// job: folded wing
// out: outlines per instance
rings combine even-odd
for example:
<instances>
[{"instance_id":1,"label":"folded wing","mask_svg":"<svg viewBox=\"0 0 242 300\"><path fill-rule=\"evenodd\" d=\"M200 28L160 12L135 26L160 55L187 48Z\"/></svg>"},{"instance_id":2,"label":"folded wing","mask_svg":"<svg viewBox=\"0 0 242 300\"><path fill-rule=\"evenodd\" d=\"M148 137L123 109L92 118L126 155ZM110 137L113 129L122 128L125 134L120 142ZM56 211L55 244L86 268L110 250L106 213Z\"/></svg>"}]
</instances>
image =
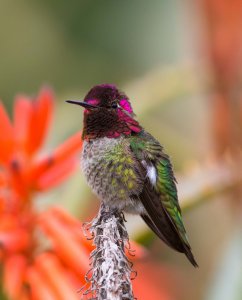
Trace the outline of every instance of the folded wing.
<instances>
[{"instance_id":1,"label":"folded wing","mask_svg":"<svg viewBox=\"0 0 242 300\"><path fill-rule=\"evenodd\" d=\"M144 179L144 185L140 194L135 196L139 198L146 210L147 214L143 214L142 217L147 224L154 232L161 239L172 248L180 252L184 253L192 264L197 268L197 264L191 251L184 226L182 221L181 210L178 202L176 185L176 181L173 172L171 163L168 156L164 153L160 144L152 136L145 132L142 132L131 140L130 146L140 166L140 172Z\"/></svg>"}]
</instances>

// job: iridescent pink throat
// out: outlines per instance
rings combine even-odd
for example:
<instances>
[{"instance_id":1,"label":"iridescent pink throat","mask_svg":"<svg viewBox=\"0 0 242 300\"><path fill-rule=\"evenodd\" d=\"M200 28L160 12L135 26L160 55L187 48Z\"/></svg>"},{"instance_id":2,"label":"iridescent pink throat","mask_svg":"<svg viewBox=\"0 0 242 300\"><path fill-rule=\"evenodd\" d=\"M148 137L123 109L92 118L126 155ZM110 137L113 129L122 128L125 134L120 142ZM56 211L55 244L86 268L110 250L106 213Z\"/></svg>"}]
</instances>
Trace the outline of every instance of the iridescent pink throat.
<instances>
[{"instance_id":1,"label":"iridescent pink throat","mask_svg":"<svg viewBox=\"0 0 242 300\"><path fill-rule=\"evenodd\" d=\"M84 122L83 139L88 140L97 138L101 137L116 138L120 137L122 135L131 135L131 133L138 133L143 129L136 120L132 118L133 112L132 108L130 104L125 98L119 101L120 107L115 114L108 114L101 110L97 114L87 110L84 111ZM95 99L94 99L87 102L95 106L97 103Z\"/></svg>"}]
</instances>

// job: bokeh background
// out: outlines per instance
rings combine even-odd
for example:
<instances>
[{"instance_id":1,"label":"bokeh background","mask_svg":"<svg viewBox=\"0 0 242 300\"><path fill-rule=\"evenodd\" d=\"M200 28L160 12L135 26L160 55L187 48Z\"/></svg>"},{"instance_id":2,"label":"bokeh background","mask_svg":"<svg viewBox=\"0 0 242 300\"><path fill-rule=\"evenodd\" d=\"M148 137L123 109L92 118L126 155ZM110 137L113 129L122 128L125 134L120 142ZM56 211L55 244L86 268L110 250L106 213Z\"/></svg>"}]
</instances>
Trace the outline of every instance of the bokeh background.
<instances>
[{"instance_id":1,"label":"bokeh background","mask_svg":"<svg viewBox=\"0 0 242 300\"><path fill-rule=\"evenodd\" d=\"M179 183L178 188L185 223L194 254L199 264L199 269L192 268L185 258L169 249L153 236L139 218L127 215L127 225L131 238L146 246L149 254L139 272L145 272L150 264L163 273L160 279L161 287L165 279L169 297L163 299L186 300L202 299L209 300L242 300L242 274L241 185L242 179L241 168L242 116L241 90L242 68L242 2L238 0L230 2L225 0L167 1L162 0L84 1L43 0L39 1L22 0L14 1L0 0L0 96L10 115L15 95L20 93L35 95L43 85L52 86L56 96L56 115L43 153L82 128L82 111L69 106L64 101L68 99L81 99L93 85L101 83L115 83L129 95L139 122L162 143L172 159ZM41 209L57 202L82 221L89 221L98 210L99 201L91 194L79 169L64 185L39 197L38 204ZM153 276L160 276L158 271Z\"/></svg>"}]
</instances>

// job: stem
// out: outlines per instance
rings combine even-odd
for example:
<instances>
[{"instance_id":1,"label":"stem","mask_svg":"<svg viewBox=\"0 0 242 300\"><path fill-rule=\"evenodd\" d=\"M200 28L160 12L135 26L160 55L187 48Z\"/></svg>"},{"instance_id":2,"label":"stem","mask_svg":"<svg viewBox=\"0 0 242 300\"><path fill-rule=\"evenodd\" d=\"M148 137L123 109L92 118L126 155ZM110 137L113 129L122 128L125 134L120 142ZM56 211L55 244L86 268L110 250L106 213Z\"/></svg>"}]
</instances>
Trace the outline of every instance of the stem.
<instances>
[{"instance_id":1,"label":"stem","mask_svg":"<svg viewBox=\"0 0 242 300\"><path fill-rule=\"evenodd\" d=\"M102 203L97 217L92 221L90 229L89 229L94 238L94 243L96 247L91 253L92 275L90 279L86 279L91 283L91 288L86 293L93 294L91 299L104 300L130 300L134 299L132 289L131 279L132 265L127 258L125 252L125 246L128 245L128 234L124 224L124 219L123 214L116 211L112 211L109 207Z\"/></svg>"},{"instance_id":2,"label":"stem","mask_svg":"<svg viewBox=\"0 0 242 300\"><path fill-rule=\"evenodd\" d=\"M242 186L242 174L241 170L236 170L235 167L225 163L219 160L216 165L210 166L204 166L196 176L191 175L187 178L180 182L181 191L183 191L183 195L181 195L180 200L181 208L184 213L191 210L200 205L212 200L216 197L224 196L236 190ZM195 187L192 192L188 190L196 186ZM190 186L191 187L187 190L186 186Z\"/></svg>"}]
</instances>

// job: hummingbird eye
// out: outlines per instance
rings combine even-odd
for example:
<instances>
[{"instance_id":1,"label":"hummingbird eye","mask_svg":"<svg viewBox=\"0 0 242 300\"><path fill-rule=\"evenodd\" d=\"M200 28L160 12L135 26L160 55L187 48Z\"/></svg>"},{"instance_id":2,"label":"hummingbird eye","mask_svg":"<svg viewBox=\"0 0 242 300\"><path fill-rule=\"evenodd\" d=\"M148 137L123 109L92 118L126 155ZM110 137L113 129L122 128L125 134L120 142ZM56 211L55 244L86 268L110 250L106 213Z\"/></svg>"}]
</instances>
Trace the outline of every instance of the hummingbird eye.
<instances>
[{"instance_id":1,"label":"hummingbird eye","mask_svg":"<svg viewBox=\"0 0 242 300\"><path fill-rule=\"evenodd\" d=\"M115 109L119 106L118 105L116 102L113 102L111 105L112 108Z\"/></svg>"}]
</instances>

